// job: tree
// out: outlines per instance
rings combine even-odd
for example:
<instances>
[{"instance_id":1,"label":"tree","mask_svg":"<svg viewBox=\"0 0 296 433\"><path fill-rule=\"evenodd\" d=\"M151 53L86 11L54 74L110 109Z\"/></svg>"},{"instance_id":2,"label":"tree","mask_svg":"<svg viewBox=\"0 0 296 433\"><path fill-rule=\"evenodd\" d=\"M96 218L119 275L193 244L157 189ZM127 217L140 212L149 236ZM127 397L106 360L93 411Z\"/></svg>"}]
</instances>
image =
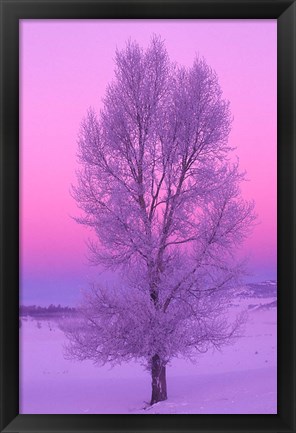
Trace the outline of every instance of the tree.
<instances>
[{"instance_id":1,"label":"tree","mask_svg":"<svg viewBox=\"0 0 296 433\"><path fill-rule=\"evenodd\" d=\"M228 138L232 120L228 102L223 99L216 74L203 59L196 58L191 69L170 63L163 41L154 35L148 48L144 50L135 42L129 41L124 50L116 52L115 79L109 84L99 117L92 108L82 123L79 139L79 160L81 167L73 194L83 213L76 221L91 228L99 241L89 241L90 262L112 270L120 276L120 283L109 287L97 283L86 293L81 306L81 322L74 321L64 328L69 339L68 356L82 360L91 359L97 363L118 363L132 359L143 362L152 375L152 391L151 404L167 398L166 365L175 356L191 357L212 347L220 348L238 334L241 316L232 321L227 318L227 308L242 271L241 264L235 260L236 249L246 237L254 221L254 204L243 199L239 188L245 176L239 172L237 161L232 162Z\"/></svg>"}]
</instances>

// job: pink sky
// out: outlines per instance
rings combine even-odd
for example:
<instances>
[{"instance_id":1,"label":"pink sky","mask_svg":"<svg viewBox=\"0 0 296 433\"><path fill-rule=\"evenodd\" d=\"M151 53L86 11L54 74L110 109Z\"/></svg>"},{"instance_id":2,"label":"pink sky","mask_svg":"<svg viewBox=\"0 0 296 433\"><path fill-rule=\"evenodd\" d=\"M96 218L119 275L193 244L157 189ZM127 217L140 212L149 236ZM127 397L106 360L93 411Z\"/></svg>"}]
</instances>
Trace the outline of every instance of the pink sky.
<instances>
[{"instance_id":1,"label":"pink sky","mask_svg":"<svg viewBox=\"0 0 296 433\"><path fill-rule=\"evenodd\" d=\"M136 39L142 46L147 46L153 32L162 36L171 59L184 65L191 65L196 54L203 56L211 67L217 72L224 95L230 102L234 120L229 143L236 147L241 169L247 171L248 182L243 186L244 196L255 200L259 223L244 247L244 252L250 256L249 265L252 280L275 279L276 275L276 41L276 20L79 20L23 20L20 25L20 212L21 302L26 304L73 303L79 298L79 291L97 276L98 270L90 267L85 257L87 251L85 241L91 233L73 221L70 216L78 215L79 211L69 193L71 184L75 183L77 136L81 121L90 105L99 110L106 86L113 76L115 48L123 48L128 38Z\"/></svg>"}]
</instances>

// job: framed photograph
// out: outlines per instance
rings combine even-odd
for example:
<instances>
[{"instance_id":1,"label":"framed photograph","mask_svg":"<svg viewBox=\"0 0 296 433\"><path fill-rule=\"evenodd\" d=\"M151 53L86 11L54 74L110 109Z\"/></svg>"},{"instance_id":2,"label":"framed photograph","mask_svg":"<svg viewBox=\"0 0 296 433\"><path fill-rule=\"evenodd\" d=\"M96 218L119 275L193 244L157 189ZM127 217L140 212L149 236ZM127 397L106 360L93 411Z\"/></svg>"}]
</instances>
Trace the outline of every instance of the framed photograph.
<instances>
[{"instance_id":1,"label":"framed photograph","mask_svg":"<svg viewBox=\"0 0 296 433\"><path fill-rule=\"evenodd\" d=\"M295 431L295 94L295 1L180 2L71 0L35 2L1 0L1 416L1 432L92 432Z\"/></svg>"}]
</instances>

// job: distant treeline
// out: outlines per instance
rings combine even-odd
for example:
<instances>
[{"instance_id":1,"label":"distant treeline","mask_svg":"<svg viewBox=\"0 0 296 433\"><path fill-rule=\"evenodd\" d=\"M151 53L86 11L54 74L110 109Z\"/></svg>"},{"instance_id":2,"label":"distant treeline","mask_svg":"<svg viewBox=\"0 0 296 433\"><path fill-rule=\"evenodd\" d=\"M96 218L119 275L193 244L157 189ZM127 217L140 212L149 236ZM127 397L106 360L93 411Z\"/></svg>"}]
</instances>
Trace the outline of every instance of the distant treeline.
<instances>
[{"instance_id":1,"label":"distant treeline","mask_svg":"<svg viewBox=\"0 0 296 433\"><path fill-rule=\"evenodd\" d=\"M76 313L76 309L72 307L58 305L56 306L52 304L47 307L43 307L34 305L26 306L21 305L19 309L20 316L45 316L59 314L65 314Z\"/></svg>"}]
</instances>

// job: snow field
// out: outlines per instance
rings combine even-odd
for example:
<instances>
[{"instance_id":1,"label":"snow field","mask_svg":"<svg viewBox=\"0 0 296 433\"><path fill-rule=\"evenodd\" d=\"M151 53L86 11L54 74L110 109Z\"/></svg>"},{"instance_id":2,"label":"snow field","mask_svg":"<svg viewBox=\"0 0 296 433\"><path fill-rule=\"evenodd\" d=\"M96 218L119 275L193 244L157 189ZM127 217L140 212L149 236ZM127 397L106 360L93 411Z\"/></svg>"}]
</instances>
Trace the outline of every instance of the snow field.
<instances>
[{"instance_id":1,"label":"snow field","mask_svg":"<svg viewBox=\"0 0 296 433\"><path fill-rule=\"evenodd\" d=\"M168 400L150 407L146 404L150 398L150 374L139 365L134 363L124 364L111 368L107 366L99 367L88 361L81 362L65 360L63 354L63 347L66 343L65 338L56 321L38 320L23 317L20 332L20 414L96 414L101 413L128 414L277 414L276 389L276 308L252 308L249 312L244 336L238 339L233 345L225 347L222 352L217 351L199 355L196 363L177 358L167 368ZM258 298L244 300L245 304L258 304ZM275 300L266 298L261 303L266 305Z\"/></svg>"}]
</instances>

